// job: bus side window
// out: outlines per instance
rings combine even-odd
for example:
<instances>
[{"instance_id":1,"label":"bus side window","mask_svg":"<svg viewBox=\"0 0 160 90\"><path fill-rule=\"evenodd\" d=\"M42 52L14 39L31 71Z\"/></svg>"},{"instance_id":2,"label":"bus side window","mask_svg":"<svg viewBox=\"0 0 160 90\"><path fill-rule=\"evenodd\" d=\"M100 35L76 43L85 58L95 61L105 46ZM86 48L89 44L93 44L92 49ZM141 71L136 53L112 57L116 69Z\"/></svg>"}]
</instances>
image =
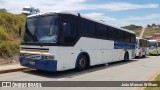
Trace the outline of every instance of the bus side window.
<instances>
[{"instance_id":1,"label":"bus side window","mask_svg":"<svg viewBox=\"0 0 160 90\"><path fill-rule=\"evenodd\" d=\"M95 23L85 19L82 19L81 24L82 34L85 36L94 36L95 34Z\"/></svg>"},{"instance_id":2,"label":"bus side window","mask_svg":"<svg viewBox=\"0 0 160 90\"><path fill-rule=\"evenodd\" d=\"M131 34L131 42L134 43L136 42L136 36L133 34Z\"/></svg>"},{"instance_id":3,"label":"bus side window","mask_svg":"<svg viewBox=\"0 0 160 90\"><path fill-rule=\"evenodd\" d=\"M77 23L73 21L68 21L63 23L67 24L66 25L63 32L64 32L64 43L66 44L70 44L74 43L76 39L78 34L77 33L77 28L78 30Z\"/></svg>"},{"instance_id":4,"label":"bus side window","mask_svg":"<svg viewBox=\"0 0 160 90\"><path fill-rule=\"evenodd\" d=\"M160 47L160 42L158 42L158 47Z\"/></svg>"},{"instance_id":5,"label":"bus side window","mask_svg":"<svg viewBox=\"0 0 160 90\"><path fill-rule=\"evenodd\" d=\"M97 30L96 34L99 38L100 37L104 39L107 39L108 36L107 27L105 27L105 26L101 24L97 24Z\"/></svg>"},{"instance_id":6,"label":"bus side window","mask_svg":"<svg viewBox=\"0 0 160 90\"><path fill-rule=\"evenodd\" d=\"M131 34L127 32L125 32L125 41L127 42L131 42L131 35L130 37Z\"/></svg>"},{"instance_id":7,"label":"bus side window","mask_svg":"<svg viewBox=\"0 0 160 90\"><path fill-rule=\"evenodd\" d=\"M115 28L109 27L108 36L109 39L112 40L116 40L117 38L117 30Z\"/></svg>"},{"instance_id":8,"label":"bus side window","mask_svg":"<svg viewBox=\"0 0 160 90\"><path fill-rule=\"evenodd\" d=\"M140 47L143 47L143 40L140 39L139 41Z\"/></svg>"},{"instance_id":9,"label":"bus side window","mask_svg":"<svg viewBox=\"0 0 160 90\"><path fill-rule=\"evenodd\" d=\"M117 40L120 41L124 42L125 41L124 38L125 40L124 32L124 31L117 30Z\"/></svg>"}]
</instances>

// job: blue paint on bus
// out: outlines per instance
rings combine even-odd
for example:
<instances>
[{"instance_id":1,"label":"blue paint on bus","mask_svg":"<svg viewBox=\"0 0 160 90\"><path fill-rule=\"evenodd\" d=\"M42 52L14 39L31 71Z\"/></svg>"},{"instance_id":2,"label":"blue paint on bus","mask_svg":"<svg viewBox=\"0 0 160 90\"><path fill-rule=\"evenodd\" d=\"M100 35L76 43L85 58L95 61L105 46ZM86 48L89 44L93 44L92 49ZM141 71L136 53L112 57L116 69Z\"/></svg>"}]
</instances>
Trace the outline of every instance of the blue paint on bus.
<instances>
[{"instance_id":1,"label":"blue paint on bus","mask_svg":"<svg viewBox=\"0 0 160 90\"><path fill-rule=\"evenodd\" d=\"M114 49L135 49L135 43L122 42L114 42Z\"/></svg>"},{"instance_id":2,"label":"blue paint on bus","mask_svg":"<svg viewBox=\"0 0 160 90\"><path fill-rule=\"evenodd\" d=\"M49 71L57 71L57 61L55 60L50 60L36 59L26 58L24 57L20 57L20 63L23 67L24 66L36 69L40 70Z\"/></svg>"}]
</instances>

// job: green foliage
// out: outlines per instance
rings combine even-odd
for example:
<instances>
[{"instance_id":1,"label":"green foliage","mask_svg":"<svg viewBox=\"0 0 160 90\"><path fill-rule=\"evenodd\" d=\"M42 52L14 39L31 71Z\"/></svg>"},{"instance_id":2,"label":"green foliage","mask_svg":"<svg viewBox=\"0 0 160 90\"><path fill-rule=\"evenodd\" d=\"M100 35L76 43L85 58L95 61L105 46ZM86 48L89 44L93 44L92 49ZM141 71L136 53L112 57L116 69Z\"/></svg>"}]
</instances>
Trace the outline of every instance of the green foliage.
<instances>
[{"instance_id":1,"label":"green foliage","mask_svg":"<svg viewBox=\"0 0 160 90\"><path fill-rule=\"evenodd\" d=\"M0 12L0 56L1 58L6 57L12 57L14 55L19 53L19 46L21 38L19 35L19 28L21 27L23 31L24 29L25 24L26 16L19 14L13 14L6 12Z\"/></svg>"},{"instance_id":2,"label":"green foliage","mask_svg":"<svg viewBox=\"0 0 160 90\"><path fill-rule=\"evenodd\" d=\"M147 27L150 28L152 26L148 24Z\"/></svg>"},{"instance_id":3,"label":"green foliage","mask_svg":"<svg viewBox=\"0 0 160 90\"><path fill-rule=\"evenodd\" d=\"M0 41L4 41L9 39L8 34L5 30L4 28L0 27Z\"/></svg>"},{"instance_id":4,"label":"green foliage","mask_svg":"<svg viewBox=\"0 0 160 90\"><path fill-rule=\"evenodd\" d=\"M160 90L160 87L147 87L143 90ZM155 79L154 81L160 81L160 73Z\"/></svg>"},{"instance_id":5,"label":"green foliage","mask_svg":"<svg viewBox=\"0 0 160 90\"><path fill-rule=\"evenodd\" d=\"M122 28L130 30L135 30L144 28L141 26L136 26L138 25L131 24L131 25L120 27Z\"/></svg>"},{"instance_id":6,"label":"green foliage","mask_svg":"<svg viewBox=\"0 0 160 90\"><path fill-rule=\"evenodd\" d=\"M155 79L156 81L160 81L160 73Z\"/></svg>"},{"instance_id":7,"label":"green foliage","mask_svg":"<svg viewBox=\"0 0 160 90\"><path fill-rule=\"evenodd\" d=\"M149 28L160 27L160 25L158 24L152 23L154 24L149 25L148 23L147 28Z\"/></svg>"},{"instance_id":8,"label":"green foliage","mask_svg":"<svg viewBox=\"0 0 160 90\"><path fill-rule=\"evenodd\" d=\"M135 30L136 36L139 37L142 30Z\"/></svg>"},{"instance_id":9,"label":"green foliage","mask_svg":"<svg viewBox=\"0 0 160 90\"><path fill-rule=\"evenodd\" d=\"M19 44L17 44L7 41L3 41L1 42L0 43L0 56L3 57L11 57L19 52Z\"/></svg>"}]
</instances>

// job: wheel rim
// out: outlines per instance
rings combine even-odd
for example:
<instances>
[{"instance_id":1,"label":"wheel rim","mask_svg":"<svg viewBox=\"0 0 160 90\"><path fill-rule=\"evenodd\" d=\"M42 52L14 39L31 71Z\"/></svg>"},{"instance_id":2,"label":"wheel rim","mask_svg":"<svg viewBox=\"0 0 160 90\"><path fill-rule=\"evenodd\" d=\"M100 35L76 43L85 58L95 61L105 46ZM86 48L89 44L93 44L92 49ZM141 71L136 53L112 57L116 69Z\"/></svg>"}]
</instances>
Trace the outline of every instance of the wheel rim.
<instances>
[{"instance_id":1,"label":"wheel rim","mask_svg":"<svg viewBox=\"0 0 160 90\"><path fill-rule=\"evenodd\" d=\"M84 68L86 65L86 59L85 58L81 58L79 62L80 67Z\"/></svg>"}]
</instances>

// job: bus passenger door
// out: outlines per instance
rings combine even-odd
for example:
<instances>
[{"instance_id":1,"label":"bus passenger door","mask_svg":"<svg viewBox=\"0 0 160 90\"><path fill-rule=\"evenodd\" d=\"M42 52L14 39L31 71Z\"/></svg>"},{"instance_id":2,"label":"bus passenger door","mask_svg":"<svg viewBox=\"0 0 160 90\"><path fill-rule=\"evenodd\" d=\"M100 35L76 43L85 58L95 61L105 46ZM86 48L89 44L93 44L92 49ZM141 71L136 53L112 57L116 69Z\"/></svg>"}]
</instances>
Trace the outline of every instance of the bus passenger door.
<instances>
[{"instance_id":1,"label":"bus passenger door","mask_svg":"<svg viewBox=\"0 0 160 90\"><path fill-rule=\"evenodd\" d=\"M60 43L61 47L59 47L59 51L60 51L59 55L63 57L63 67L66 69L74 68L75 67L75 63L76 59L75 59L77 56L76 52L77 48L75 47L78 37L78 24L76 20L72 20L72 18L68 19L63 19L61 24L62 28L62 29L60 33Z\"/></svg>"}]
</instances>

